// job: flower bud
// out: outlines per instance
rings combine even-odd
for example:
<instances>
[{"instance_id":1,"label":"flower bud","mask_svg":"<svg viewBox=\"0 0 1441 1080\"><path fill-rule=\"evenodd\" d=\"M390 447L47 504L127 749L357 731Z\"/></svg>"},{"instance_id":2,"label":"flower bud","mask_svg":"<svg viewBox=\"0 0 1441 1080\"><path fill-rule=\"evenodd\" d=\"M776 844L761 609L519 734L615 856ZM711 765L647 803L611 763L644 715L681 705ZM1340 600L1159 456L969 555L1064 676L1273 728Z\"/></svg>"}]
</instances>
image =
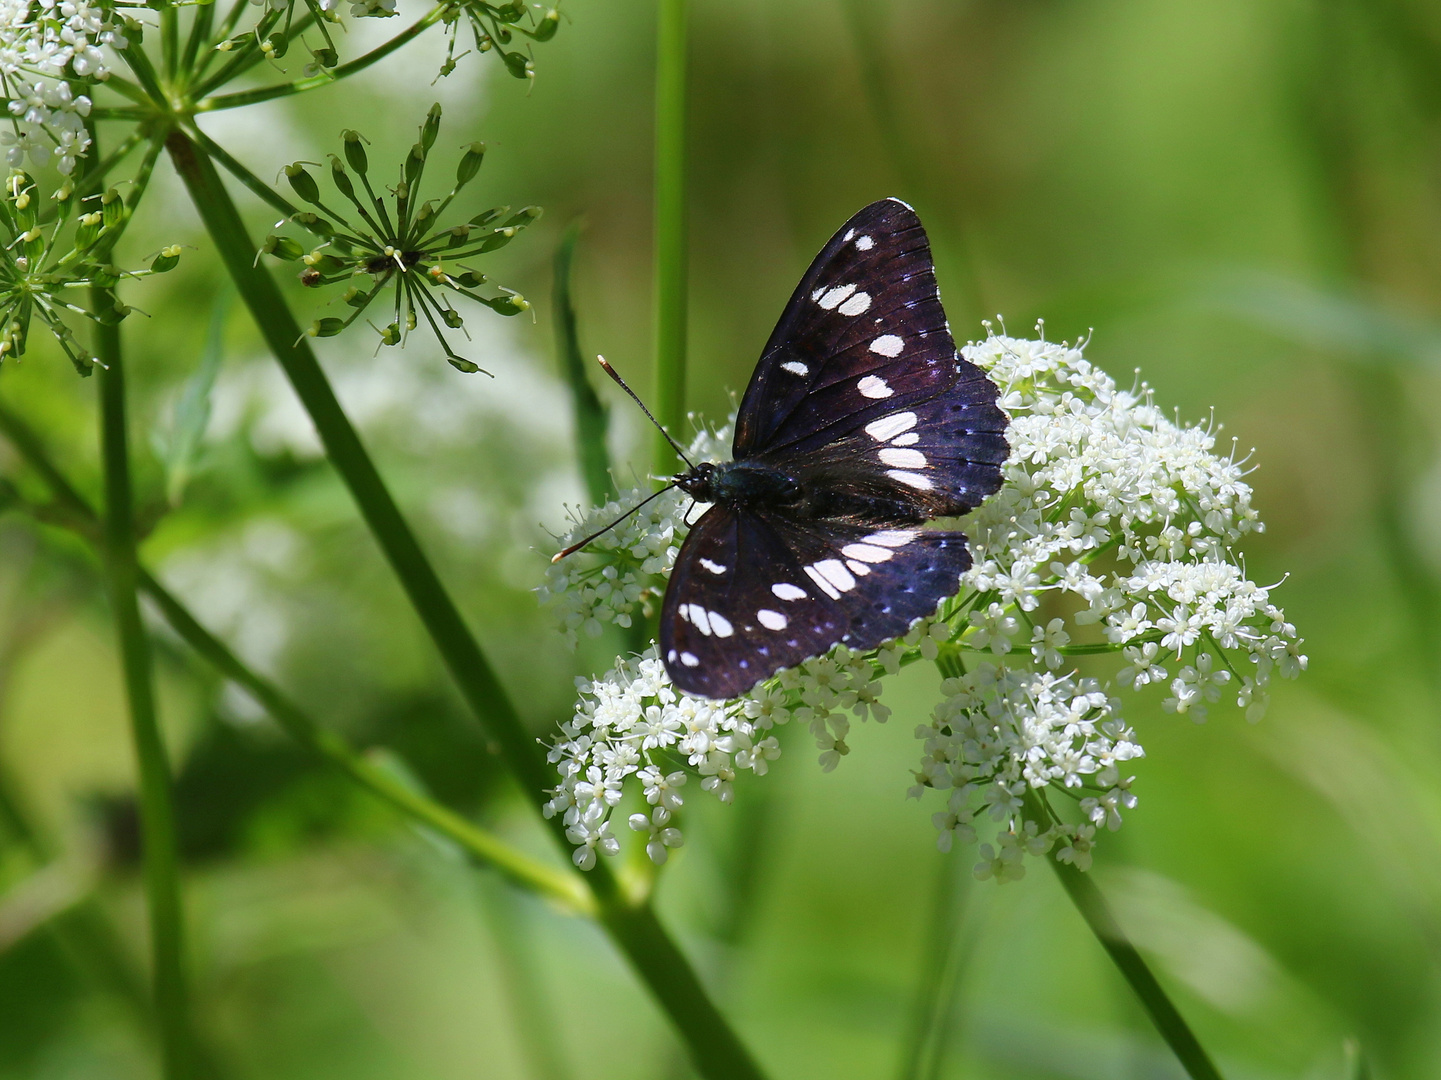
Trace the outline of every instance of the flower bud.
<instances>
[{"instance_id":1,"label":"flower bud","mask_svg":"<svg viewBox=\"0 0 1441 1080\"><path fill-rule=\"evenodd\" d=\"M333 48L325 47L311 49L316 64L323 69L332 69L338 65L338 52Z\"/></svg>"},{"instance_id":2,"label":"flower bud","mask_svg":"<svg viewBox=\"0 0 1441 1080\"><path fill-rule=\"evenodd\" d=\"M75 242L76 250L83 250L90 247L99 237L103 220L103 214L99 211L94 211L79 216Z\"/></svg>"},{"instance_id":3,"label":"flower bud","mask_svg":"<svg viewBox=\"0 0 1441 1080\"><path fill-rule=\"evenodd\" d=\"M125 208L123 200L116 189L110 187L101 198L104 227L108 229L119 225L123 219Z\"/></svg>"},{"instance_id":4,"label":"flower bud","mask_svg":"<svg viewBox=\"0 0 1441 1080\"><path fill-rule=\"evenodd\" d=\"M363 143L363 137L356 131L352 129L346 129L342 134L346 159L350 166L358 175L366 176L368 168L368 158Z\"/></svg>"},{"instance_id":5,"label":"flower bud","mask_svg":"<svg viewBox=\"0 0 1441 1080\"><path fill-rule=\"evenodd\" d=\"M422 126L421 135L421 142L427 152L433 146L438 133L442 111L440 103L434 103L430 109Z\"/></svg>"},{"instance_id":6,"label":"flower bud","mask_svg":"<svg viewBox=\"0 0 1441 1080\"><path fill-rule=\"evenodd\" d=\"M162 249L153 261L150 268L153 273L165 273L174 268L178 263L181 249L179 245L171 245Z\"/></svg>"},{"instance_id":7,"label":"flower bud","mask_svg":"<svg viewBox=\"0 0 1441 1080\"><path fill-rule=\"evenodd\" d=\"M357 308L364 308L368 303L368 293L355 285L348 287L342 298L343 302L352 307Z\"/></svg>"},{"instance_id":8,"label":"flower bud","mask_svg":"<svg viewBox=\"0 0 1441 1080\"><path fill-rule=\"evenodd\" d=\"M106 297L104 302L99 303L92 309L93 318L102 325L111 326L117 325L131 313L131 308L110 294Z\"/></svg>"},{"instance_id":9,"label":"flower bud","mask_svg":"<svg viewBox=\"0 0 1441 1080\"><path fill-rule=\"evenodd\" d=\"M473 142L463 155L457 167L457 187L464 185L474 178L482 164L486 149L485 143L480 142Z\"/></svg>"},{"instance_id":10,"label":"flower bud","mask_svg":"<svg viewBox=\"0 0 1441 1080\"><path fill-rule=\"evenodd\" d=\"M462 328L464 324L461 315L454 308L446 308L441 311L442 319L447 326L453 329L458 329Z\"/></svg>"},{"instance_id":11,"label":"flower bud","mask_svg":"<svg viewBox=\"0 0 1441 1080\"><path fill-rule=\"evenodd\" d=\"M512 76L521 79L533 78L534 73L534 65L530 58L519 52L501 52L507 69Z\"/></svg>"},{"instance_id":12,"label":"flower bud","mask_svg":"<svg viewBox=\"0 0 1441 1080\"><path fill-rule=\"evenodd\" d=\"M333 154L329 156L331 163L332 181L335 187L348 199L354 201L355 196L354 187L339 158Z\"/></svg>"},{"instance_id":13,"label":"flower bud","mask_svg":"<svg viewBox=\"0 0 1441 1080\"><path fill-rule=\"evenodd\" d=\"M401 332L398 323L393 322L379 331L381 339L383 345L390 346L398 345L401 339Z\"/></svg>"},{"instance_id":14,"label":"flower bud","mask_svg":"<svg viewBox=\"0 0 1441 1080\"><path fill-rule=\"evenodd\" d=\"M506 226L494 231L491 236L482 242L479 249L482 253L496 250L508 244L519 231L516 227Z\"/></svg>"},{"instance_id":15,"label":"flower bud","mask_svg":"<svg viewBox=\"0 0 1441 1080\"><path fill-rule=\"evenodd\" d=\"M302 211L292 215L292 221L314 234L324 238L330 238L333 233L332 227L328 221L311 212Z\"/></svg>"},{"instance_id":16,"label":"flower bud","mask_svg":"<svg viewBox=\"0 0 1441 1080\"><path fill-rule=\"evenodd\" d=\"M517 23L524 17L525 7L521 0L511 0L511 2L495 9L495 16L504 23Z\"/></svg>"},{"instance_id":17,"label":"flower bud","mask_svg":"<svg viewBox=\"0 0 1441 1080\"><path fill-rule=\"evenodd\" d=\"M513 294L486 301L487 305L498 314L505 316L513 316L530 309L530 303L522 296L518 294Z\"/></svg>"},{"instance_id":18,"label":"flower bud","mask_svg":"<svg viewBox=\"0 0 1441 1080\"><path fill-rule=\"evenodd\" d=\"M308 336L315 337L329 337L337 335L343 330L345 325L344 320L333 317L327 317L316 320L307 331Z\"/></svg>"},{"instance_id":19,"label":"flower bud","mask_svg":"<svg viewBox=\"0 0 1441 1080\"><path fill-rule=\"evenodd\" d=\"M284 261L294 261L302 257L304 250L298 241L290 237L272 234L267 236L261 247L261 253L275 257Z\"/></svg>"},{"instance_id":20,"label":"flower bud","mask_svg":"<svg viewBox=\"0 0 1441 1080\"><path fill-rule=\"evenodd\" d=\"M318 186L312 176L306 170L303 163L296 162L284 167L285 175L295 193L305 201L318 204L319 198Z\"/></svg>"},{"instance_id":21,"label":"flower bud","mask_svg":"<svg viewBox=\"0 0 1441 1080\"><path fill-rule=\"evenodd\" d=\"M457 275L453 275L453 280L461 287L467 289L474 289L479 287L487 281L486 275L467 269Z\"/></svg>"},{"instance_id":22,"label":"flower bud","mask_svg":"<svg viewBox=\"0 0 1441 1080\"><path fill-rule=\"evenodd\" d=\"M268 36L266 40L262 41L260 47L268 59L280 59L288 52L289 42L285 34L280 31L275 31Z\"/></svg>"},{"instance_id":23,"label":"flower bud","mask_svg":"<svg viewBox=\"0 0 1441 1080\"><path fill-rule=\"evenodd\" d=\"M468 240L471 230L470 225L460 225L451 229L447 245L452 248L464 245Z\"/></svg>"},{"instance_id":24,"label":"flower bud","mask_svg":"<svg viewBox=\"0 0 1441 1080\"><path fill-rule=\"evenodd\" d=\"M452 352L447 352L447 359L450 364L458 370L464 373L470 374L479 372L481 370L478 365Z\"/></svg>"},{"instance_id":25,"label":"flower bud","mask_svg":"<svg viewBox=\"0 0 1441 1080\"><path fill-rule=\"evenodd\" d=\"M555 35L558 29L560 20L558 11L552 7L541 18L534 29L530 32L530 36L535 40L543 42L551 40Z\"/></svg>"},{"instance_id":26,"label":"flower bud","mask_svg":"<svg viewBox=\"0 0 1441 1080\"><path fill-rule=\"evenodd\" d=\"M417 142L412 147L404 165L404 174L407 185L414 185L424 166L427 150L422 143Z\"/></svg>"}]
</instances>

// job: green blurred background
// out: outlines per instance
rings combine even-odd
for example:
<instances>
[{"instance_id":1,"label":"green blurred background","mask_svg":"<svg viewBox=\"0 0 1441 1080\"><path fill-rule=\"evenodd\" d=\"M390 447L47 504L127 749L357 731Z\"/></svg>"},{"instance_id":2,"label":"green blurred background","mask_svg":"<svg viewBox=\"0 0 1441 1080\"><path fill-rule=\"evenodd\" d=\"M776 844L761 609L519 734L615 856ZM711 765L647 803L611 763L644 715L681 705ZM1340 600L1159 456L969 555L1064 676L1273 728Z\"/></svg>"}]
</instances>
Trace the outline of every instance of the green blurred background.
<instances>
[{"instance_id":1,"label":"green blurred background","mask_svg":"<svg viewBox=\"0 0 1441 1080\"><path fill-rule=\"evenodd\" d=\"M1087 355L1126 383L1138 367L1163 403L1256 449L1256 502L1270 528L1246 554L1306 638L1312 666L1255 727L1224 706L1203 727L1162 713L1159 691L1127 703L1149 756L1137 767L1140 805L1101 847L1095 875L1229 1078L1348 1078L1441 1076L1441 465L1436 446L1441 386L1441 6L1421 0L695 0L692 6L691 406L721 418L810 256L863 203L894 193L914 203L930 229L952 325L963 340L998 312L1013 333L1092 338ZM225 1076L321 1080L679 1078L688 1073L661 1015L597 930L507 891L304 755L159 629L162 708L175 759L198 1013ZM471 201L545 205L547 217L485 268L535 301L536 319L473 318L471 355L496 377L457 375L424 340L378 355L364 331L321 343L337 387L538 735L568 713L572 675L605 667L618 639L566 651L533 597L565 509L582 498L550 321L550 261L563 226L583 218L577 285L582 339L647 391L650 330L650 170L654 13L648 5L567 0L561 34L538 51L532 88L474 55L433 86L442 46L430 40L337 87L202 124L258 174L337 150L344 126L371 137L371 161L398 163L433 99L447 108L440 147L483 138L492 148ZM1016 885L967 884L973 851L937 854L929 805L904 800L936 676L914 669L885 691L896 717L858 730L841 769L822 776L805 732L791 731L771 776L739 784L735 807L692 797L686 848L663 874L661 908L773 1077L892 1077L903 1064L916 986L934 959L934 898L953 894L957 944L945 1030L930 1076L954 1078L1132 1078L1180 1076L1120 979L1042 864ZM141 499L159 517L143 556L236 649L334 727L399 759L438 796L543 853L548 844L461 705L243 311L228 309L222 274L165 163L127 250L190 242L182 269L127 296L152 317L127 321ZM9 832L0 860L0 1078L153 1077L152 1049L90 952L35 919L46 897L92 891L131 968L146 956L129 745L115 647L94 564L76 540L10 515L0 521L0 787L57 853L48 878ZM98 491L93 385L41 350L0 374L0 400L28 416L90 493ZM165 439L214 321L224 350L207 442L177 506L166 511ZM645 470L638 417L606 386L622 476ZM332 311L290 281L301 320ZM356 26L349 54L398 26ZM0 471L30 482L2 441ZM257 237L275 215L246 201Z\"/></svg>"}]
</instances>

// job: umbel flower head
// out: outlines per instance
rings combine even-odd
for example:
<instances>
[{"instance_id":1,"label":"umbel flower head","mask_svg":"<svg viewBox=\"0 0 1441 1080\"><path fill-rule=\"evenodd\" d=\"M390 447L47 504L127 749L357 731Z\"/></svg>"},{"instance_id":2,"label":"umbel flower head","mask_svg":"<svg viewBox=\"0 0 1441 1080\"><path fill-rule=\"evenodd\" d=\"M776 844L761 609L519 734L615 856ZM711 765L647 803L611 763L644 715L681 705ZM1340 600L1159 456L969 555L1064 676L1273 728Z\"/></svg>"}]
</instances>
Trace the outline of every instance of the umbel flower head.
<instances>
[{"instance_id":1,"label":"umbel flower head","mask_svg":"<svg viewBox=\"0 0 1441 1080\"><path fill-rule=\"evenodd\" d=\"M112 239L125 220L126 206L114 189L85 200L78 199L68 181L50 198L55 211L50 221L42 222L43 199L30 175L16 169L8 175L0 201L0 232L5 244L0 271L0 362L25 354L33 318L42 321L81 375L89 375L95 358L77 340L64 319L68 313L112 325L126 317L132 310L115 296L114 289L122 278L139 278L172 270L179 260L179 247L167 247L154 257L147 270L123 271L107 262ZM98 288L106 294L103 302L88 309L70 302L66 295L79 288Z\"/></svg>"},{"instance_id":2,"label":"umbel flower head","mask_svg":"<svg viewBox=\"0 0 1441 1080\"><path fill-rule=\"evenodd\" d=\"M933 816L940 845L980 842L976 877L1006 881L1025 874L1025 856L1047 853L1087 870L1098 831L1115 830L1136 803L1131 767L1145 751L1122 714L1122 694L1164 688L1163 710L1203 721L1209 704L1230 697L1252 722L1261 719L1272 677L1296 677L1307 665L1298 634L1264 588L1247 579L1237 548L1247 534L1262 531L1240 461L1217 454L1213 428L1181 426L1156 407L1145 384L1127 392L1083 358L1081 347L993 335L962 350L998 384L1011 424L1004 487L964 522L975 560L955 594L902 637L863 654L842 646L764 681L741 699L721 703L688 697L671 685L653 649L596 680L580 680L578 705L550 748L561 777L546 810L563 817L580 867L620 850L609 817L632 786L650 809L629 819L657 863L682 842L679 819L689 779L728 803L740 771L763 773L780 751L771 729L795 720L808 726L828 772L847 754L851 719L886 721L891 711L879 700L885 678L913 662L932 661L941 677L933 713L915 729L923 749L910 794L944 800ZM569 638L627 620L661 591L685 531L686 499L661 497L655 511L594 542L581 565L553 567L543 595L550 599ZM1109 681L1074 670L1076 657L1112 653L1125 664ZM576 521L573 536L584 536L613 511L611 506Z\"/></svg>"},{"instance_id":3,"label":"umbel flower head","mask_svg":"<svg viewBox=\"0 0 1441 1080\"><path fill-rule=\"evenodd\" d=\"M110 4L92 4L84 0L0 0L0 88L7 102L8 122L0 127L0 146L4 146L8 166L20 168L28 161L39 168L53 162L61 175L70 175L92 141L84 125L92 100L78 88L108 78L109 70L106 49L124 49L128 43Z\"/></svg>"},{"instance_id":4,"label":"umbel flower head","mask_svg":"<svg viewBox=\"0 0 1441 1080\"><path fill-rule=\"evenodd\" d=\"M270 235L261 252L282 260L302 262L301 282L310 287L346 284L343 301L353 310L347 316L318 318L307 331L313 336L332 337L352 325L388 288L391 293L385 326L372 324L384 345L401 345L423 318L455 368L471 374L482 369L453 350L442 328L464 331L464 320L452 301L463 296L507 317L529 309L529 303L515 291L488 283L486 276L463 262L501 248L541 215L540 207L526 207L512 214L508 207L491 208L450 226L441 221L458 194L478 173L486 148L475 142L463 150L451 189L440 201L419 199L423 175L440 127L441 107L433 105L402 167L388 204L372 188L363 136L351 129L342 133L345 159L330 155L330 180L350 210L345 212L322 199L318 183L301 161L284 168L294 193L321 212L298 211L289 219L323 240L309 252L292 236Z\"/></svg>"}]
</instances>

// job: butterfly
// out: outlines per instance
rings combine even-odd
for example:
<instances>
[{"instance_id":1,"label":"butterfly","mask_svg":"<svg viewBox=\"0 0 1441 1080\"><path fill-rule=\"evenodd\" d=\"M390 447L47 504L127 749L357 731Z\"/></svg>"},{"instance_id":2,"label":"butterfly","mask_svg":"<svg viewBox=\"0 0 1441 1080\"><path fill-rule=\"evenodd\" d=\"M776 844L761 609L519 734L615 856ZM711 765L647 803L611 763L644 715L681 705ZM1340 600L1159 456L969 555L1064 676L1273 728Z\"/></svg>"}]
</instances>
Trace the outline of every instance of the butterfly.
<instances>
[{"instance_id":1,"label":"butterfly","mask_svg":"<svg viewBox=\"0 0 1441 1080\"><path fill-rule=\"evenodd\" d=\"M688 533L671 573L660 616L660 652L673 683L688 694L720 699L737 697L763 679L842 643L863 651L900 635L956 590L971 561L964 533L923 528L932 519L965 514L998 489L1009 450L996 387L981 369L958 355L939 297L928 240L914 209L894 197L860 209L826 244L800 282L761 355L737 414L731 462L697 464L672 482L700 503L711 504Z\"/></svg>"}]
</instances>

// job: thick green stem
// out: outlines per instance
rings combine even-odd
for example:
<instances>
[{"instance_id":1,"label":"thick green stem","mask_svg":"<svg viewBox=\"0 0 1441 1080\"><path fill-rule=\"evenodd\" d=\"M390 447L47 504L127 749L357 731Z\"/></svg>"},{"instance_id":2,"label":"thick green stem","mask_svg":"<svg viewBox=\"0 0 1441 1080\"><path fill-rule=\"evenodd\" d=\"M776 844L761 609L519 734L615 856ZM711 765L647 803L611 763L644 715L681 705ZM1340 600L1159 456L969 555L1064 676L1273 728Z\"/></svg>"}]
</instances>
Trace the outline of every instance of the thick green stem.
<instances>
[{"instance_id":1,"label":"thick green stem","mask_svg":"<svg viewBox=\"0 0 1441 1080\"><path fill-rule=\"evenodd\" d=\"M1049 857L1052 867L1075 906L1134 992L1165 1042L1193 1080L1221 1080L1221 1074L1137 950L1127 937L1091 876L1069 863L1062 862L1054 853ZM1034 790L1026 792L1027 809L1036 821L1052 820L1053 816L1041 797Z\"/></svg>"},{"instance_id":2,"label":"thick green stem","mask_svg":"<svg viewBox=\"0 0 1441 1080\"><path fill-rule=\"evenodd\" d=\"M654 411L661 424L678 440L685 437L687 325L687 250L685 164L686 150L687 0L659 0L655 116L655 262L655 322ZM657 475L670 475L680 462L666 439L656 432L654 460Z\"/></svg>"},{"instance_id":3,"label":"thick green stem","mask_svg":"<svg viewBox=\"0 0 1441 1080\"><path fill-rule=\"evenodd\" d=\"M704 990L693 969L662 926L650 905L631 906L617 896L603 897L600 921L631 960L636 970L676 1026L685 1041L696 1071L709 1080L764 1080L764 1074Z\"/></svg>"},{"instance_id":4,"label":"thick green stem","mask_svg":"<svg viewBox=\"0 0 1441 1080\"><path fill-rule=\"evenodd\" d=\"M192 1077L192 1044L184 950L183 918L170 771L157 720L148 637L142 624L136 593L137 571L126 421L125 387L118 326L97 327L97 354L100 360L101 433L106 499L104 531L111 600L117 627L139 775L139 807L151 940L153 986L165 1077L170 1080ZM108 302L105 293L98 293L96 304Z\"/></svg>"},{"instance_id":5,"label":"thick green stem","mask_svg":"<svg viewBox=\"0 0 1441 1080\"><path fill-rule=\"evenodd\" d=\"M311 418L333 464L342 477L467 702L496 741L505 760L534 806L556 779L399 510L343 410L274 280L254 259L255 248L210 159L179 130L168 139L169 153L236 287ZM758 1080L763 1075L705 992L693 970L645 904L632 904L609 873L599 866L588 877L600 905L599 917L688 1043L700 1073L711 1080ZM552 832L568 848L559 819L551 819Z\"/></svg>"}]
</instances>

